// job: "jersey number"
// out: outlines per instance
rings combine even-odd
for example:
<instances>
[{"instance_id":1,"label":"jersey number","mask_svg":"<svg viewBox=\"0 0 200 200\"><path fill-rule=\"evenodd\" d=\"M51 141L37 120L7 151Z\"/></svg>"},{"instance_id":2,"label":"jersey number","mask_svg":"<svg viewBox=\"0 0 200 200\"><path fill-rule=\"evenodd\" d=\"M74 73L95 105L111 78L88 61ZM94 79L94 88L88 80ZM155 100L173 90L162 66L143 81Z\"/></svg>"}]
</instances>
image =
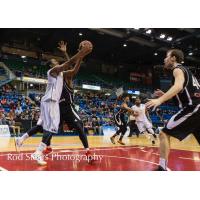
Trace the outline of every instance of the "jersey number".
<instances>
[{"instance_id":1,"label":"jersey number","mask_svg":"<svg viewBox=\"0 0 200 200\"><path fill-rule=\"evenodd\" d=\"M197 79L195 78L197 77L192 76L193 83L193 87L194 86L198 89L200 89L200 85Z\"/></svg>"}]
</instances>

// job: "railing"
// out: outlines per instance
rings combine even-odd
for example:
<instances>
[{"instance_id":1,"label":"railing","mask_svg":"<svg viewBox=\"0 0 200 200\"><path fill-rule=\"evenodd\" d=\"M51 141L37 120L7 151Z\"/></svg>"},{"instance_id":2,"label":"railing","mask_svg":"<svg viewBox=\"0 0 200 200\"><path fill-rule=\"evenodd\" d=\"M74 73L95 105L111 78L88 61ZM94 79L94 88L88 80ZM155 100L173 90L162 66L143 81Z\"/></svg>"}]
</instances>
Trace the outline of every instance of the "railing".
<instances>
[{"instance_id":1,"label":"railing","mask_svg":"<svg viewBox=\"0 0 200 200\"><path fill-rule=\"evenodd\" d=\"M4 70L4 74L1 74L0 83L0 87L15 79L16 77L14 73L2 62L0 62L0 68Z\"/></svg>"}]
</instances>

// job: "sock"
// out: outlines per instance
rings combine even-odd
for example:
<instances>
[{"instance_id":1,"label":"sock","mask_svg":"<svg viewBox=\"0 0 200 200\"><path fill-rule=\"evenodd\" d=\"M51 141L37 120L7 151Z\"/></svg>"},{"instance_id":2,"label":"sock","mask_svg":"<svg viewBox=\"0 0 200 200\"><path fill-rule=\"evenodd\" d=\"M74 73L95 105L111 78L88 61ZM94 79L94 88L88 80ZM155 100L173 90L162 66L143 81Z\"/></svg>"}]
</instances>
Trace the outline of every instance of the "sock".
<instances>
[{"instance_id":1,"label":"sock","mask_svg":"<svg viewBox=\"0 0 200 200\"><path fill-rule=\"evenodd\" d=\"M111 138L115 138L117 135L118 134L114 134Z\"/></svg>"},{"instance_id":2,"label":"sock","mask_svg":"<svg viewBox=\"0 0 200 200\"><path fill-rule=\"evenodd\" d=\"M119 141L122 141L124 135L121 135L119 139Z\"/></svg>"},{"instance_id":3,"label":"sock","mask_svg":"<svg viewBox=\"0 0 200 200\"><path fill-rule=\"evenodd\" d=\"M155 141L155 139L153 135L150 136L151 142Z\"/></svg>"},{"instance_id":4,"label":"sock","mask_svg":"<svg viewBox=\"0 0 200 200\"><path fill-rule=\"evenodd\" d=\"M42 142L41 142L37 148L36 151L41 154L42 154L42 152L46 149L47 145Z\"/></svg>"},{"instance_id":5,"label":"sock","mask_svg":"<svg viewBox=\"0 0 200 200\"><path fill-rule=\"evenodd\" d=\"M162 168L166 170L167 168L167 163L166 159L162 158L160 158L159 164Z\"/></svg>"},{"instance_id":6,"label":"sock","mask_svg":"<svg viewBox=\"0 0 200 200\"><path fill-rule=\"evenodd\" d=\"M148 128L148 132L155 138L156 138L156 136L154 131L151 127L149 130Z\"/></svg>"},{"instance_id":7,"label":"sock","mask_svg":"<svg viewBox=\"0 0 200 200\"><path fill-rule=\"evenodd\" d=\"M85 149L88 151L91 149L87 148Z\"/></svg>"},{"instance_id":8,"label":"sock","mask_svg":"<svg viewBox=\"0 0 200 200\"><path fill-rule=\"evenodd\" d=\"M26 133L20 137L20 141L21 139L23 143L28 137L29 139L29 135Z\"/></svg>"},{"instance_id":9,"label":"sock","mask_svg":"<svg viewBox=\"0 0 200 200\"><path fill-rule=\"evenodd\" d=\"M149 135L151 142L155 141L155 139L156 137L153 129L148 129L148 133L151 133L149 134L150 136Z\"/></svg>"}]
</instances>

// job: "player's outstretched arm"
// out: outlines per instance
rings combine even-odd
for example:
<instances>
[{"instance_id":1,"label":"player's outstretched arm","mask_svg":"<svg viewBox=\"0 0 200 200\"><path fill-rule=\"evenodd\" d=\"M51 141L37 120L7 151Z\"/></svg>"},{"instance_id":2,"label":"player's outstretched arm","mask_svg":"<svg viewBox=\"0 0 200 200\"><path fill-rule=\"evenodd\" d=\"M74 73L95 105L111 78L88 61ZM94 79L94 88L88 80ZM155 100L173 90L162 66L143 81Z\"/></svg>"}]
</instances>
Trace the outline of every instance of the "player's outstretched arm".
<instances>
[{"instance_id":1,"label":"player's outstretched arm","mask_svg":"<svg viewBox=\"0 0 200 200\"><path fill-rule=\"evenodd\" d=\"M79 71L82 60L83 59L78 59L73 69L69 70L68 69L65 73L65 77L66 75L67 77L72 79L78 72Z\"/></svg>"},{"instance_id":2,"label":"player's outstretched arm","mask_svg":"<svg viewBox=\"0 0 200 200\"><path fill-rule=\"evenodd\" d=\"M91 42L87 41L82 41L84 42L81 42L79 46L80 46L80 49L78 53L76 54L66 62L61 65L59 65L55 67L52 69L51 70L51 75L53 76L57 76L60 72L68 70L70 66L77 62L77 60L81 60L87 55L92 52L93 47Z\"/></svg>"},{"instance_id":3,"label":"player's outstretched arm","mask_svg":"<svg viewBox=\"0 0 200 200\"><path fill-rule=\"evenodd\" d=\"M129 108L125 102L124 105L123 103L121 107L127 110L130 114L134 114L134 112L130 107Z\"/></svg>"}]
</instances>

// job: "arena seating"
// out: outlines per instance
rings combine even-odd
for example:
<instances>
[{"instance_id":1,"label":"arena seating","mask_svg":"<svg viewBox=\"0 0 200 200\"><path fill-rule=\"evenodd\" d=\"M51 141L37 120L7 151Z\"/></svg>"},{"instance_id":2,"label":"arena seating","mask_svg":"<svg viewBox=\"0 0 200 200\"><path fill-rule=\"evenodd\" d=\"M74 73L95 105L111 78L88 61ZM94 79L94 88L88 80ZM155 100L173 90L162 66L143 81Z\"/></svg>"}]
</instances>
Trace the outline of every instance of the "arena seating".
<instances>
[{"instance_id":1,"label":"arena seating","mask_svg":"<svg viewBox=\"0 0 200 200\"><path fill-rule=\"evenodd\" d=\"M77 94L75 97L75 102L77 106L78 104L80 116L84 119L82 120L90 121L94 115L95 116L99 119L101 125L114 125L113 117L113 113L115 113L116 112L115 107L116 104L121 104L121 102L120 101L116 102L117 101L111 99L108 97L101 95L96 96L90 95L83 95ZM7 113L9 113L11 109L15 109L20 100L21 107L23 111L30 110L35 108L35 105L31 104L27 104L26 99L26 97L20 94L16 94L15 92L11 92L7 93L3 93L0 97L0 102L4 99L6 99L7 104L1 104L0 107ZM164 121L168 120L177 110L176 106L170 105L164 105L159 107L160 111L158 116L158 114L154 112L150 112L150 116L153 123L155 127L162 125ZM32 100L35 94L31 94ZM39 106L39 100L37 105Z\"/></svg>"},{"instance_id":2,"label":"arena seating","mask_svg":"<svg viewBox=\"0 0 200 200\"><path fill-rule=\"evenodd\" d=\"M95 96L87 95L83 96L79 95L76 95L75 101L79 108L80 113L83 118L92 118L92 116L96 116L100 119L101 125L113 125L114 104L119 104L122 102L117 102L104 95ZM151 90L152 88L145 86L145 87L125 80L117 77L102 73L88 73L83 70L80 70L76 77L74 83L79 86L83 84L87 84L98 85L104 88L112 89L117 88L123 86L124 89L132 89L139 90L144 93ZM44 78L46 78L46 74L48 67L41 64L41 61L37 60L33 60L32 62L24 60L20 58L15 58L11 59L3 59L3 61L18 77L25 76ZM162 105L160 108L160 114L158 117L157 113L152 112L150 115L152 121L155 126L160 126L165 121L169 119L178 109L172 105ZM6 94L0 96L0 101L5 98L9 102L14 103L14 108L16 108L20 99L22 109L23 111L34 108L32 104L28 105L26 103L26 99L23 95L19 94L12 93ZM38 107L42 96L35 95L34 93L29 95ZM9 113L11 108L9 104L0 105L5 112Z\"/></svg>"}]
</instances>

